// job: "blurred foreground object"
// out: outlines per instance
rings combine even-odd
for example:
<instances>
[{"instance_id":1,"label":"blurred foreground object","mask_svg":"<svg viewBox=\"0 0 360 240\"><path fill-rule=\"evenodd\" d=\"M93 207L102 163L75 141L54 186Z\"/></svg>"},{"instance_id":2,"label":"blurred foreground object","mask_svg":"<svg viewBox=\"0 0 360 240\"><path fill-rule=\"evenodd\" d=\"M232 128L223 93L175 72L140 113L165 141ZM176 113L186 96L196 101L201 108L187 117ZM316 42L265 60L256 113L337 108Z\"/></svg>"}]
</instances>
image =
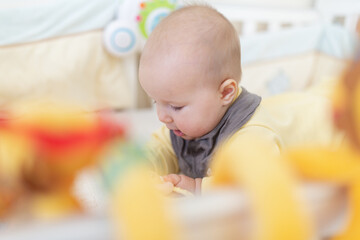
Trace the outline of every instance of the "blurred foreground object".
<instances>
[{"instance_id":1,"label":"blurred foreground object","mask_svg":"<svg viewBox=\"0 0 360 240\"><path fill-rule=\"evenodd\" d=\"M146 164L145 157L142 148L134 143L127 143L120 146L117 146L110 151L108 156L101 166L103 171L105 183L107 188L111 194L110 215L117 226L115 229L117 239L136 240L150 239L157 240L181 239L173 217L169 211L169 205L164 194L156 187L161 181L157 175L150 171Z\"/></svg>"},{"instance_id":2,"label":"blurred foreground object","mask_svg":"<svg viewBox=\"0 0 360 240\"><path fill-rule=\"evenodd\" d=\"M334 99L334 121L336 126L346 132L346 139L341 147L337 150L317 147L307 148L300 148L295 150L289 151L287 157L301 175L305 180L327 182L341 186L346 187L348 193L349 217L346 228L333 239L350 240L360 239L360 61L358 60L350 64L349 68L343 75L335 90Z\"/></svg>"},{"instance_id":3,"label":"blurred foreground object","mask_svg":"<svg viewBox=\"0 0 360 240\"><path fill-rule=\"evenodd\" d=\"M253 215L255 226L252 234L252 239L263 240L272 240L285 239L300 240L311 239L314 235L310 219L303 200L298 194L298 187L300 183L293 172L290 166L279 154L274 152L269 144L260 137L255 135L243 142L235 141L228 141L215 155L212 168L213 174L213 183L214 187L223 187L242 188L248 195L251 202L250 207Z\"/></svg>"},{"instance_id":4,"label":"blurred foreground object","mask_svg":"<svg viewBox=\"0 0 360 240\"><path fill-rule=\"evenodd\" d=\"M86 112L79 106L57 102L45 101L38 101L17 106L2 113L0 121L0 218L11 216L43 218L63 216L82 209L81 205L73 195L72 191L73 184L77 174L86 167L96 164L102 151L113 140L124 137L124 128L115 122L104 112L94 113Z\"/></svg>"},{"instance_id":5,"label":"blurred foreground object","mask_svg":"<svg viewBox=\"0 0 360 240\"><path fill-rule=\"evenodd\" d=\"M165 240L191 240L206 239L210 240L223 239L231 240L242 239L271 240L287 239L298 240L307 240L314 236L313 227L304 202L299 195L296 188L300 185L287 162L271 153L266 143L255 137L243 143L246 151L239 151L238 147L230 143L225 145L216 157L217 163L214 167L214 177L212 189L200 196L188 196L184 198L171 198L155 187L162 181L147 168L141 148L135 145L127 144L115 148L102 164L105 182L111 193L110 215L115 222L117 239L136 240L148 239ZM246 194L250 197L250 205L246 200ZM243 189L246 193L242 194Z\"/></svg>"}]
</instances>

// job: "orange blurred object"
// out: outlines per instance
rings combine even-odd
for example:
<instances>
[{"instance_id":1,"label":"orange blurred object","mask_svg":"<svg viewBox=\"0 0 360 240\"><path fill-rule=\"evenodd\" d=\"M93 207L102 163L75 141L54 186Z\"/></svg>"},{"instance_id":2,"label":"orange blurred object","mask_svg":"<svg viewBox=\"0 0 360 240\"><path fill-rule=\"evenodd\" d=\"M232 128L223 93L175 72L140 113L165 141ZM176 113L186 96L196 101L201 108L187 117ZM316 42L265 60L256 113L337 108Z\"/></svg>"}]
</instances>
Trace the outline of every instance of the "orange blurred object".
<instances>
[{"instance_id":1,"label":"orange blurred object","mask_svg":"<svg viewBox=\"0 0 360 240\"><path fill-rule=\"evenodd\" d=\"M0 216L2 212L9 212L8 208L16 205L16 199L20 199L22 194L29 196L29 211L31 215L40 216L52 214L58 215L81 209L80 205L72 195L72 186L77 173L86 167L96 164L99 159L99 155L110 142L125 136L125 127L117 123L105 112L91 113L85 111L78 106L46 102L38 104L26 106L0 115L0 136L2 141L7 143L0 146L0 200ZM20 192L21 194L11 194L2 190L2 183L12 183L14 192ZM19 196L10 198L5 196Z\"/></svg>"}]
</instances>

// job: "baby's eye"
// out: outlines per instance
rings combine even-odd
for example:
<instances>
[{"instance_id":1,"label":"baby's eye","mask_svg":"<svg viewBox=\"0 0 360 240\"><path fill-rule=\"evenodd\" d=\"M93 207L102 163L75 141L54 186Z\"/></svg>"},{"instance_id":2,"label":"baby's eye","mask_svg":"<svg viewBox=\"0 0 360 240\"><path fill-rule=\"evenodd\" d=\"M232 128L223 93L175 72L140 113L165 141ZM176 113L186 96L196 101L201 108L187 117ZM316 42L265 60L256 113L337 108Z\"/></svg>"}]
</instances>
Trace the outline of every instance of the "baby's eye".
<instances>
[{"instance_id":1,"label":"baby's eye","mask_svg":"<svg viewBox=\"0 0 360 240\"><path fill-rule=\"evenodd\" d=\"M182 109L183 107L184 106L178 107L179 106L174 106L170 105L173 110L178 111Z\"/></svg>"}]
</instances>

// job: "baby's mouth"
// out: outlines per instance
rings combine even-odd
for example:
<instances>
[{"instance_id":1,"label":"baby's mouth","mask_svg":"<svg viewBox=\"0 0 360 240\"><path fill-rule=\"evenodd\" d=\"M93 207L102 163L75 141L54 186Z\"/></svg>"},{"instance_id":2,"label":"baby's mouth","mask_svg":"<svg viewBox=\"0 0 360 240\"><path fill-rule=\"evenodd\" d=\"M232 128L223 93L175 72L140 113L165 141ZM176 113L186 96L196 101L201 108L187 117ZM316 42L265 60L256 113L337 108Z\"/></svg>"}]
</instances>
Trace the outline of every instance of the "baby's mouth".
<instances>
[{"instance_id":1,"label":"baby's mouth","mask_svg":"<svg viewBox=\"0 0 360 240\"><path fill-rule=\"evenodd\" d=\"M184 133L179 130L173 130L174 134L180 137L184 136Z\"/></svg>"}]
</instances>

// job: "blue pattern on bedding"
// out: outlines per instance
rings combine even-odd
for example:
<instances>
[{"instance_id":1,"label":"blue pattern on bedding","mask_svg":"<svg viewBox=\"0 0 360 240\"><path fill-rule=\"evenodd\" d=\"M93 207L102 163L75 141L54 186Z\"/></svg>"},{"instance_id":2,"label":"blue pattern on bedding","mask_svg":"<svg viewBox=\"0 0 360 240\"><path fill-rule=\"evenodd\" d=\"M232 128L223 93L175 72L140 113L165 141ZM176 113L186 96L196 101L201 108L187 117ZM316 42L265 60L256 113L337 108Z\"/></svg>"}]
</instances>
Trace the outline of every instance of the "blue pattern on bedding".
<instances>
[{"instance_id":1,"label":"blue pattern on bedding","mask_svg":"<svg viewBox=\"0 0 360 240\"><path fill-rule=\"evenodd\" d=\"M266 82L266 87L270 95L274 95L278 94L283 93L290 90L291 88L291 84L290 77L286 75L286 73L281 69L280 69L275 76L270 77Z\"/></svg>"}]
</instances>

